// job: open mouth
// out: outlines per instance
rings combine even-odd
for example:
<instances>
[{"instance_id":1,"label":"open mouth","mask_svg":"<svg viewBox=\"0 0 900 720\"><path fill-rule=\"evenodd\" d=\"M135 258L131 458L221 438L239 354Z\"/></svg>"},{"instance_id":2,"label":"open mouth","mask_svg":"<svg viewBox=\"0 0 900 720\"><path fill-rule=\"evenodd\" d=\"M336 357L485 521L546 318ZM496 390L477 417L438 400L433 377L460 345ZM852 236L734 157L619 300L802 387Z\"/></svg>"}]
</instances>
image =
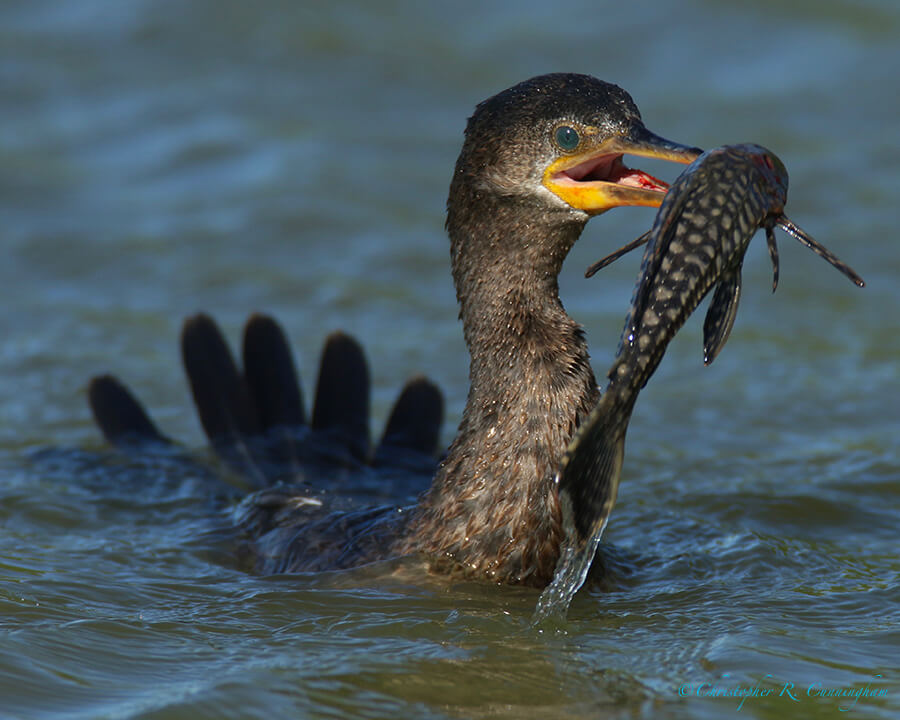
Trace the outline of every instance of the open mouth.
<instances>
[{"instance_id":1,"label":"open mouth","mask_svg":"<svg viewBox=\"0 0 900 720\"><path fill-rule=\"evenodd\" d=\"M668 190L669 184L643 171L627 167L623 161L623 153L596 156L572 167L558 171L551 179L557 185L592 183L608 183L657 192L664 193Z\"/></svg>"},{"instance_id":2,"label":"open mouth","mask_svg":"<svg viewBox=\"0 0 900 720\"><path fill-rule=\"evenodd\" d=\"M564 155L551 162L544 171L543 185L571 207L591 215L597 215L615 207L628 206L659 207L669 187L668 183L641 170L628 167L623 160L624 155L653 158L683 164L690 163L702 153L700 149L674 143L651 133L641 126L633 129L629 135L609 138L576 155Z\"/></svg>"}]
</instances>

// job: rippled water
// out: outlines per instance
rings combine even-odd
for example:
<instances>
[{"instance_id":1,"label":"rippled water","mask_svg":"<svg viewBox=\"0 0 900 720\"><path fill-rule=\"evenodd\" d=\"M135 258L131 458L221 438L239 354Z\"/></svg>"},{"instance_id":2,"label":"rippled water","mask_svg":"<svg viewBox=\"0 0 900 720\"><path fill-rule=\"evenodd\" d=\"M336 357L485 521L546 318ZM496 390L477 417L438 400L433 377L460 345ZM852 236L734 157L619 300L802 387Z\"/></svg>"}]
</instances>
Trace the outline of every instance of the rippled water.
<instances>
[{"instance_id":1,"label":"rippled water","mask_svg":"<svg viewBox=\"0 0 900 720\"><path fill-rule=\"evenodd\" d=\"M896 136L900 11L893 1L773 3L680 2L654 5L498 3L489 4L335 3L327 7L229 2L28 2L0 6L0 237L4 319L0 366L0 718L431 717L726 717L738 714L738 698L713 696L760 688L739 711L749 717L843 717L895 717L900 710L900 561L897 550L900 504L897 195L900 190ZM448 395L448 441L466 398L467 366L447 264L442 205L465 119L477 101L525 77L554 69L589 72L629 88L653 131L698 146L754 140L776 150L791 171L790 215L862 273L869 286L859 291L786 237L782 242L782 278L774 297L762 237L748 255L741 312L727 347L711 368L703 368L698 317L681 332L638 404L630 427L621 496L604 538L611 576L607 586L578 593L566 622L537 632L529 627L537 591L438 581L401 566L310 576L257 577L234 561L222 510L224 485L202 462L188 467L168 456L131 461L107 450L89 420L83 391L91 374L113 370L136 388L164 429L206 457L177 361L176 340L182 317L201 308L215 314L233 341L251 310L272 311L290 331L309 394L322 338L338 326L360 337L371 358L377 426L406 376L426 370ZM563 272L563 299L586 328L598 373L609 366L639 260L622 260L591 281L581 278L583 267L646 229L653 214L635 208L593 220ZM828 689L861 690L860 699L820 697Z\"/></svg>"}]
</instances>

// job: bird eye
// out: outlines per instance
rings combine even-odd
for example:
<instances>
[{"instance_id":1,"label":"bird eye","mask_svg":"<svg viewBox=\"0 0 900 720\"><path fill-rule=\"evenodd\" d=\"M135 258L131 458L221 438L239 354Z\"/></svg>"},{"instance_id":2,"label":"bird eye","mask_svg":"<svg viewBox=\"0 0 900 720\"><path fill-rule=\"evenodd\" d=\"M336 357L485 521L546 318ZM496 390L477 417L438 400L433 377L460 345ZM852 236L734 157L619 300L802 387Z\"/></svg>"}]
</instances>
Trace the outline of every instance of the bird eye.
<instances>
[{"instance_id":1,"label":"bird eye","mask_svg":"<svg viewBox=\"0 0 900 720\"><path fill-rule=\"evenodd\" d=\"M580 141L580 137L577 131L573 128L569 126L561 126L555 130L555 139L558 146L565 151L572 151L577 147Z\"/></svg>"}]
</instances>

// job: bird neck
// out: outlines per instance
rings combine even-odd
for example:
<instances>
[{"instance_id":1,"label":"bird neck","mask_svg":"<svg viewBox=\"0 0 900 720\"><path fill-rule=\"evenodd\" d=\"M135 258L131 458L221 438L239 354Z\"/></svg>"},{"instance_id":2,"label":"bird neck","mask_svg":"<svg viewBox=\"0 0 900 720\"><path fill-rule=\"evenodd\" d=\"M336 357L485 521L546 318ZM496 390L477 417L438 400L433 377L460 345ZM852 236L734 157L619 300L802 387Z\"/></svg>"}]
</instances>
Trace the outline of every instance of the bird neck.
<instances>
[{"instance_id":1,"label":"bird neck","mask_svg":"<svg viewBox=\"0 0 900 720\"><path fill-rule=\"evenodd\" d=\"M574 429L597 400L597 391L582 330L565 312L558 294L558 277L564 258L582 230L583 222L552 223L535 208L509 207L498 203L461 217L450 214L448 221L454 279L470 361L470 390L459 430L421 506L414 526L419 550L464 569L467 573L499 581L544 586L551 578L557 560L561 531L554 476Z\"/></svg>"}]
</instances>

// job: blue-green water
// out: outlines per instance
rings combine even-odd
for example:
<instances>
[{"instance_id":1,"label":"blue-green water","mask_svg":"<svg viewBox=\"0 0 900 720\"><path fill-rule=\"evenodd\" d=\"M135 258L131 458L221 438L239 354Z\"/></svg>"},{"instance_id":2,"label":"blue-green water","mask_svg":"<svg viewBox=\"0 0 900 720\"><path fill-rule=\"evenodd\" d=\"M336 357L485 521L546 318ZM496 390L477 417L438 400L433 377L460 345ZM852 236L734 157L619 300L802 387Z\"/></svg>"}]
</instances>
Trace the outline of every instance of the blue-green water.
<instances>
[{"instance_id":1,"label":"blue-green water","mask_svg":"<svg viewBox=\"0 0 900 720\"><path fill-rule=\"evenodd\" d=\"M900 252L896 251L900 162L897 140L900 9L893 0L735 3L378 3L116 2L27 0L0 5L0 285L4 308L0 357L0 718L488 717L896 717L900 710L900 401ZM482 98L531 75L558 70L587 72L627 87L653 131L700 147L754 140L775 150L791 171L789 214L861 273L869 285L860 291L786 236L781 242L782 277L774 297L762 237L747 255L742 306L731 340L714 365L704 369L697 317L679 335L634 411L620 496L605 538L621 568L611 587L579 592L564 626L539 633L528 628L538 592L387 573L385 568L311 576L256 577L244 573L231 557L207 477L163 458L130 461L107 450L90 421L83 391L91 374L113 370L136 388L165 430L202 454L204 443L177 360L176 339L183 316L201 309L214 313L233 342L251 310L271 311L289 329L309 395L321 340L335 327L357 335L371 357L377 426L406 377L425 370L448 396L448 441L466 399L467 365L449 272L442 209L465 118ZM637 269L636 255L585 281L582 268L647 228L653 211L628 208L594 220L567 263L561 285L566 307L586 328L598 374L610 364ZM860 690L871 693L858 699L819 697L826 689ZM756 687L761 693L745 701L712 695ZM672 168L645 166L671 180Z\"/></svg>"}]
</instances>

